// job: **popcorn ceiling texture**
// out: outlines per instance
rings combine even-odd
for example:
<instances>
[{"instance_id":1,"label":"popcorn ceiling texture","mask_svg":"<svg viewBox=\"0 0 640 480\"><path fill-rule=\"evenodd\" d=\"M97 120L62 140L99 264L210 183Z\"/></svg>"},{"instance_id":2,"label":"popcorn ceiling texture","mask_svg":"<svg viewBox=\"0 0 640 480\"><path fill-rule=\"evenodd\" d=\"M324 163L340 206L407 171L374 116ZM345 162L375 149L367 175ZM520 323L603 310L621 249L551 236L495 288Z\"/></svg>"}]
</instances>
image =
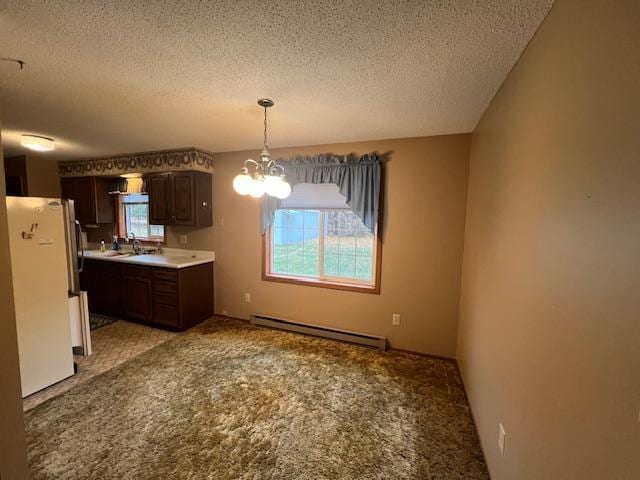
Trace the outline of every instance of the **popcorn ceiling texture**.
<instances>
[{"instance_id":1,"label":"popcorn ceiling texture","mask_svg":"<svg viewBox=\"0 0 640 480\"><path fill-rule=\"evenodd\" d=\"M55 137L59 147L49 158L72 158L192 146L218 152L256 148L261 144L262 113L255 102L258 97L271 96L277 104L271 111L271 142L275 147L470 132L552 4L552 0L380 1L240 1L196 2L171 0L162 2L89 0L81 2L0 1L0 54L28 62L23 72L10 63L0 63L0 89L4 110L3 131L9 154L18 153L19 134L24 131Z\"/></svg>"},{"instance_id":2,"label":"popcorn ceiling texture","mask_svg":"<svg viewBox=\"0 0 640 480\"><path fill-rule=\"evenodd\" d=\"M25 413L32 480L98 479L105 480L198 479L429 480L487 480L488 475L455 363L394 352L383 353L362 347L247 326L244 322L215 318Z\"/></svg>"}]
</instances>

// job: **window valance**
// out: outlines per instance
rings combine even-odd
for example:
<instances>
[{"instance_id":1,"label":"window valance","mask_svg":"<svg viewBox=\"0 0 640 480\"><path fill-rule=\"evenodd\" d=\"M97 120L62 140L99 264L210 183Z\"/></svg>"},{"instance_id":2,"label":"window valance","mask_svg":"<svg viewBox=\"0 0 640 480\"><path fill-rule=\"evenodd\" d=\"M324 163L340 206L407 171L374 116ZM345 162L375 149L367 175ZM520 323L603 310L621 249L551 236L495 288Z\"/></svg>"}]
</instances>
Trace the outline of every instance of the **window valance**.
<instances>
[{"instance_id":1,"label":"window valance","mask_svg":"<svg viewBox=\"0 0 640 480\"><path fill-rule=\"evenodd\" d=\"M364 224L373 232L377 225L379 206L381 175L381 163L379 157L374 154L368 154L358 157L351 155L341 156L327 154L310 157L299 157L289 160L276 161L284 167L287 180L292 187L301 183L332 183L337 185L341 194L345 197L347 205L361 218ZM273 223L275 212L281 206L281 200L268 196L263 199L262 210L262 227L263 233Z\"/></svg>"}]
</instances>

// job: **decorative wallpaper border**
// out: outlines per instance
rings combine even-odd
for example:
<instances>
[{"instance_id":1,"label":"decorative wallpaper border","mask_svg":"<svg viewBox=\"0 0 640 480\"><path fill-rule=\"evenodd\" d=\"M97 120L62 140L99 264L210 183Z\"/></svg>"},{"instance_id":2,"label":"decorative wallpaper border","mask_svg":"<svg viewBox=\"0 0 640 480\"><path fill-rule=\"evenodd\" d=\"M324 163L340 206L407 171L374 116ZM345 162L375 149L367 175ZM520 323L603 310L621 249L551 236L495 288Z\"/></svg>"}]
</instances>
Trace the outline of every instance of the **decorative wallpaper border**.
<instances>
[{"instance_id":1,"label":"decorative wallpaper border","mask_svg":"<svg viewBox=\"0 0 640 480\"><path fill-rule=\"evenodd\" d=\"M135 172L145 173L166 171L187 170L195 170L213 173L213 154L194 148L180 149L138 153L99 158L64 161L59 162L58 167L60 177L89 176L98 176L117 175Z\"/></svg>"}]
</instances>

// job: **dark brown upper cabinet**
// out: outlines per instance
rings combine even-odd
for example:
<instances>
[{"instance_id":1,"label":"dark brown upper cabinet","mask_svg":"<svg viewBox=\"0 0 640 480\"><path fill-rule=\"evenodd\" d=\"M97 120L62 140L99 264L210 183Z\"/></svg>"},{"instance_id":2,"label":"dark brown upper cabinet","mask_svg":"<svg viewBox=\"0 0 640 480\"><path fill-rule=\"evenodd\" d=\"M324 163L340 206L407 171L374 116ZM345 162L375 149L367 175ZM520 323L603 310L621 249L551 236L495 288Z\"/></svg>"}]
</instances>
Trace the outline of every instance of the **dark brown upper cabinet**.
<instances>
[{"instance_id":1,"label":"dark brown upper cabinet","mask_svg":"<svg viewBox=\"0 0 640 480\"><path fill-rule=\"evenodd\" d=\"M74 200L76 216L77 220L82 224L92 224L113 223L115 220L115 208L113 196L109 195L109 188L112 180L108 178L96 177L70 177L61 179L61 189L63 198Z\"/></svg>"},{"instance_id":2,"label":"dark brown upper cabinet","mask_svg":"<svg viewBox=\"0 0 640 480\"><path fill-rule=\"evenodd\" d=\"M151 224L178 225L201 227L211 226L213 222L211 201L212 197L212 178L210 174L199 172L167 172L169 173L153 174L145 176L147 189L149 196L149 216Z\"/></svg>"}]
</instances>

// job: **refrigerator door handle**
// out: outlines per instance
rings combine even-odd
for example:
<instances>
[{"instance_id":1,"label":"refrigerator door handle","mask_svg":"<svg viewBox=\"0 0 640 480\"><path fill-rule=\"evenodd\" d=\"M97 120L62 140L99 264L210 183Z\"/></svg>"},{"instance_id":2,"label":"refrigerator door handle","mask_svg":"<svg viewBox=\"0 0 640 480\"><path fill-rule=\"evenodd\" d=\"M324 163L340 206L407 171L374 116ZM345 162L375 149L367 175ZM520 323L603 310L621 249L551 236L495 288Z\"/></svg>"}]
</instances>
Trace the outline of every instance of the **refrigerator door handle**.
<instances>
[{"instance_id":1,"label":"refrigerator door handle","mask_svg":"<svg viewBox=\"0 0 640 480\"><path fill-rule=\"evenodd\" d=\"M79 256L80 260L78 268L78 272L80 273L83 271L85 254L84 248L84 244L82 241L81 231L81 227L79 221L75 219L76 240L76 245L80 246L81 255Z\"/></svg>"}]
</instances>

